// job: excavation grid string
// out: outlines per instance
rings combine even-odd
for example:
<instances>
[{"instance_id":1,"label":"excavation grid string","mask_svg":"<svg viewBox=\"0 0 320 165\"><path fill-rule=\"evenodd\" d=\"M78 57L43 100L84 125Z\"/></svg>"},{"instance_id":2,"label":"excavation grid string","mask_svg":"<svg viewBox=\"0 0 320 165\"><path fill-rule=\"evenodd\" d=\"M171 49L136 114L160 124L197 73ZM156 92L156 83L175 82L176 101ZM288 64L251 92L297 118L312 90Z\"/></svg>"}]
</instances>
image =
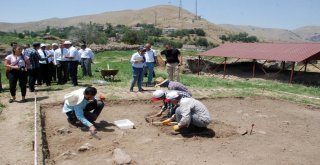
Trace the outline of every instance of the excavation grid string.
<instances>
[{"instance_id":1,"label":"excavation grid string","mask_svg":"<svg viewBox=\"0 0 320 165\"><path fill-rule=\"evenodd\" d=\"M34 147L33 145L34 151L34 165L38 165L38 158L37 153L38 155L37 148L37 95L35 90L34 95Z\"/></svg>"}]
</instances>

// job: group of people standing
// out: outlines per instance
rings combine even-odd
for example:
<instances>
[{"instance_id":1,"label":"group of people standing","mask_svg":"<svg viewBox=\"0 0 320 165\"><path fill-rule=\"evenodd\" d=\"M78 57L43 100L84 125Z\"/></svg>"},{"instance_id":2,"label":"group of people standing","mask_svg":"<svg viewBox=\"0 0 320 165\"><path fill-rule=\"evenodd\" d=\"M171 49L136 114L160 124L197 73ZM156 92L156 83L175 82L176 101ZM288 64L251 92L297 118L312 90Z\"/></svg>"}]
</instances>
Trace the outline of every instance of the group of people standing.
<instances>
[{"instance_id":1,"label":"group of people standing","mask_svg":"<svg viewBox=\"0 0 320 165\"><path fill-rule=\"evenodd\" d=\"M4 64L6 68L6 72L9 83L10 92L12 97L8 102L12 102L16 100L16 87L18 82L21 89L22 102L25 102L27 82L29 87L29 92L34 92L36 83L41 86L43 82L48 86L50 86L52 81L57 81L57 84L65 84L70 79L74 86L78 85L77 73L78 71L78 65L81 64L82 68L82 76L92 76L91 65L94 55L91 49L86 47L86 44L82 44L79 50L73 46L71 41L65 41L59 44L55 43L51 45L37 43L33 43L31 47L24 47L16 43L12 44L12 51L7 53Z\"/></svg>"},{"instance_id":2,"label":"group of people standing","mask_svg":"<svg viewBox=\"0 0 320 165\"><path fill-rule=\"evenodd\" d=\"M130 88L130 92L133 92L133 87L134 89L135 84L137 84L139 93L145 91L142 87L143 78L146 72L148 72L148 79L146 85L148 87L152 87L154 86L152 81L154 76L154 67L158 65L157 56L157 55L156 51L151 48L151 45L152 44L148 43L144 46L140 46L137 51L137 52L133 54L130 61L132 65L132 74L133 78L131 82ZM172 81L176 80L178 83L180 80L180 74L179 76L180 69L179 69L183 62L181 54L179 50L172 47L173 46L169 43L165 43L167 44L164 44L165 50L161 51L160 56L161 59L163 54L164 56L165 54L165 59L163 59L165 62L169 80Z\"/></svg>"}]
</instances>

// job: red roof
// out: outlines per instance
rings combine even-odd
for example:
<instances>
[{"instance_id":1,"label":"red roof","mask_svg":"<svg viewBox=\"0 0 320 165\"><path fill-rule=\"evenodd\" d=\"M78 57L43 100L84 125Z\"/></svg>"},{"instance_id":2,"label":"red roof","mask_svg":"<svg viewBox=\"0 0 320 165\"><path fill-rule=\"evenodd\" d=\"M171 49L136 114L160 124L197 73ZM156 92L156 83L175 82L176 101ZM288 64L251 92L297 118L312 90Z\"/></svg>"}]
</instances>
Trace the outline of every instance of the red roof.
<instances>
[{"instance_id":1,"label":"red roof","mask_svg":"<svg viewBox=\"0 0 320 165\"><path fill-rule=\"evenodd\" d=\"M306 60L306 59L311 60L320 60L320 43L228 43L199 54L201 56L211 56L228 57L245 59L268 60L284 61L299 62Z\"/></svg>"}]
</instances>

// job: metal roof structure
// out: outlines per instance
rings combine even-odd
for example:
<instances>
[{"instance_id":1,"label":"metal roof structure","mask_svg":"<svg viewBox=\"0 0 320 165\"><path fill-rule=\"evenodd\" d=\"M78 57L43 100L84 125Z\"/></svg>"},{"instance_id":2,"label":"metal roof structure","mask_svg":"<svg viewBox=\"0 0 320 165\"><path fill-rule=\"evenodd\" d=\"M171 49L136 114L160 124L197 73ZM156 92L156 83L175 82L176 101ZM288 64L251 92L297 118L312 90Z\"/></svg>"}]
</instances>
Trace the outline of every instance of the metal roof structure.
<instances>
[{"instance_id":1,"label":"metal roof structure","mask_svg":"<svg viewBox=\"0 0 320 165\"><path fill-rule=\"evenodd\" d=\"M320 60L320 43L228 43L199 54L199 56L209 56L228 57L245 59L266 60L284 61L291 62L297 62L313 60Z\"/></svg>"},{"instance_id":2,"label":"metal roof structure","mask_svg":"<svg viewBox=\"0 0 320 165\"><path fill-rule=\"evenodd\" d=\"M200 66L201 56L220 57L224 57L224 76L225 78L226 70L227 58L250 59L253 61L253 77L255 77L256 64L256 60L276 61L280 61L283 63L283 67L286 62L291 62L291 73L289 83L291 83L293 79L295 64L297 62L304 62L304 71L306 72L307 67L308 63L312 60L320 60L320 43L228 43L199 54L199 64ZM314 66L320 70L320 68L312 64ZM299 71L303 69L301 68Z\"/></svg>"}]
</instances>

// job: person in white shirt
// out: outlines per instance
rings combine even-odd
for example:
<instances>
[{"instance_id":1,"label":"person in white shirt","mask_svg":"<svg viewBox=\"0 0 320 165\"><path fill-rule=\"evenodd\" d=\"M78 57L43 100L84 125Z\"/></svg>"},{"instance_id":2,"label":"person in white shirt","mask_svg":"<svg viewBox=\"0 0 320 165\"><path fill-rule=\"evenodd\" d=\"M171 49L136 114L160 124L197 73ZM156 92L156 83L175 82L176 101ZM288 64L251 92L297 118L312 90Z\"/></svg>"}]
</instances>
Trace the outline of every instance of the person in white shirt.
<instances>
[{"instance_id":1,"label":"person in white shirt","mask_svg":"<svg viewBox=\"0 0 320 165\"><path fill-rule=\"evenodd\" d=\"M66 83L68 79L69 74L68 71L68 62L67 62L65 57L68 53L68 50L65 48L63 43L61 43L60 46L60 48L55 50L54 54L54 58L55 62L54 62L57 68L57 74L58 84L60 84L61 85Z\"/></svg>"},{"instance_id":2,"label":"person in white shirt","mask_svg":"<svg viewBox=\"0 0 320 165\"><path fill-rule=\"evenodd\" d=\"M57 80L57 69L56 60L54 54L55 50L59 49L58 48L58 44L56 43L54 43L50 46L53 48L49 50L50 54L52 55L51 60L52 58L52 64L51 62L52 66L51 65L52 69L51 67L52 70L51 74L52 76L52 80L55 81Z\"/></svg>"},{"instance_id":3,"label":"person in white shirt","mask_svg":"<svg viewBox=\"0 0 320 165\"><path fill-rule=\"evenodd\" d=\"M70 75L70 76L73 86L78 86L77 71L78 65L80 60L78 52L78 50L73 46L71 41L65 41L64 44L65 48L68 49L68 54L64 57L69 60L68 61L69 65L68 66L68 71Z\"/></svg>"},{"instance_id":4,"label":"person in white shirt","mask_svg":"<svg viewBox=\"0 0 320 165\"><path fill-rule=\"evenodd\" d=\"M145 64L145 57L144 59L145 48L142 46L138 48L137 52L133 54L130 61L132 65L132 76L133 78L131 82L130 88L130 92L133 92L133 87L134 89L135 84L137 84L139 92L141 92L145 91L142 87L143 72L143 68Z\"/></svg>"},{"instance_id":5,"label":"person in white shirt","mask_svg":"<svg viewBox=\"0 0 320 165\"><path fill-rule=\"evenodd\" d=\"M38 85L42 85L42 82L46 83L47 86L51 86L51 74L50 63L52 62L52 58L51 57L53 56L50 52L46 50L46 44L41 44L40 47L40 49L38 49L38 52L41 58L39 61L40 65L40 75L38 81Z\"/></svg>"},{"instance_id":6,"label":"person in white shirt","mask_svg":"<svg viewBox=\"0 0 320 165\"><path fill-rule=\"evenodd\" d=\"M157 60L156 55L157 57L156 51L152 49L151 50L151 45L152 44L149 43L145 44L145 47L146 51L144 56L145 56L146 63L146 67L144 68L144 72L145 76L148 70L148 75L147 86L149 87L153 87L152 82L152 80L154 76L154 67L156 66Z\"/></svg>"},{"instance_id":7,"label":"person in white shirt","mask_svg":"<svg viewBox=\"0 0 320 165\"><path fill-rule=\"evenodd\" d=\"M83 78L85 76L90 76L90 77L92 76L91 65L91 64L93 60L94 54L90 48L87 48L86 44L82 44L81 47L82 48L78 51L79 53L80 58L81 56L81 60L82 74Z\"/></svg>"}]
</instances>

